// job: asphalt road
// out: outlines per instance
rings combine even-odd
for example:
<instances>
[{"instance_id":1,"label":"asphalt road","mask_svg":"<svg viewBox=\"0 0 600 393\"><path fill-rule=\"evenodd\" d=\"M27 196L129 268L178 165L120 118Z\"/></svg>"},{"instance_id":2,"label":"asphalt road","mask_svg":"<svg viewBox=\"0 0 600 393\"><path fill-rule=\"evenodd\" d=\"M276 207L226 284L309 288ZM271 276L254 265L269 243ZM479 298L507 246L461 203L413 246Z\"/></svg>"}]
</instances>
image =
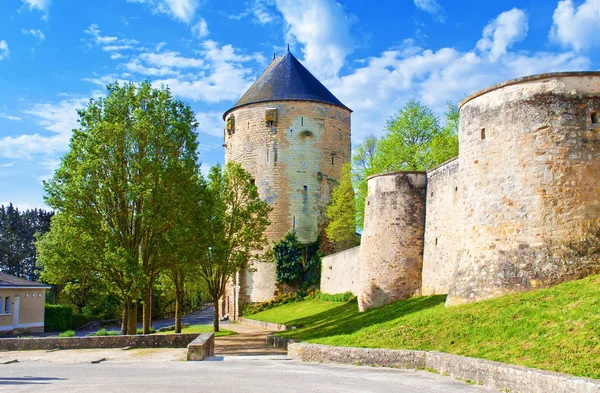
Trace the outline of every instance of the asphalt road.
<instances>
[{"instance_id":1,"label":"asphalt road","mask_svg":"<svg viewBox=\"0 0 600 393\"><path fill-rule=\"evenodd\" d=\"M195 362L142 363L113 363L109 361L98 364L55 364L17 363L0 366L0 391L19 392L113 392L117 393L150 392L170 392L185 393L189 392L234 393L338 392L419 393L491 392L491 390L468 384L428 372L338 365L324 365L298 362L287 359L283 356L272 356L267 358L237 357L216 357L213 361Z\"/></svg>"}]
</instances>

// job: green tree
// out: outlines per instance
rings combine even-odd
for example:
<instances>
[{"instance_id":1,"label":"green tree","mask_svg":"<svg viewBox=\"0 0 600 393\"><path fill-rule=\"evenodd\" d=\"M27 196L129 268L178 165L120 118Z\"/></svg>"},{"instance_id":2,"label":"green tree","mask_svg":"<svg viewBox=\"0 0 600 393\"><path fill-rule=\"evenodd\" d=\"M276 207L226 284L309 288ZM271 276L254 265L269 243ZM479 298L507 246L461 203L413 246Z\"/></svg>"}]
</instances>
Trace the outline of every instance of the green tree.
<instances>
[{"instance_id":1,"label":"green tree","mask_svg":"<svg viewBox=\"0 0 600 393\"><path fill-rule=\"evenodd\" d=\"M326 216L329 221L326 228L326 232L329 242L336 243L344 249L356 245L356 211L354 190L352 185L351 164L347 163L342 167L340 179L338 186L333 189L331 201L326 210Z\"/></svg>"},{"instance_id":2,"label":"green tree","mask_svg":"<svg viewBox=\"0 0 600 393\"><path fill-rule=\"evenodd\" d=\"M320 241L317 238L317 241L305 244L300 243L295 232L289 232L281 240L274 244L272 248L269 252L268 258L276 264L276 278L277 282L287 285L296 290L304 291L319 284L321 272L321 254L319 250Z\"/></svg>"},{"instance_id":3,"label":"green tree","mask_svg":"<svg viewBox=\"0 0 600 393\"><path fill-rule=\"evenodd\" d=\"M69 152L64 156L53 178L45 184L46 203L70 218L78 235L91 236L98 251L95 268L106 281L109 288L123 302L123 333L136 334L137 303L144 298L144 331L148 330L152 283L160 271L167 268L163 263L171 261L159 257L158 248L165 235L175 228L179 210L185 202L184 194L197 175L197 123L190 107L174 98L168 88L154 89L147 80L141 84L107 85L107 97L90 101L85 109L78 111L80 127L74 130Z\"/></svg>"},{"instance_id":4,"label":"green tree","mask_svg":"<svg viewBox=\"0 0 600 393\"><path fill-rule=\"evenodd\" d=\"M367 193L367 177L375 174L396 171L426 171L458 154L458 140L457 135L459 115L456 106L448 103L445 126L441 129L438 117L427 107L412 99L394 116L387 121L385 129L385 135L375 143L371 138L358 147L353 158L354 186L356 190L358 226L362 228L364 220L364 206Z\"/></svg>"},{"instance_id":5,"label":"green tree","mask_svg":"<svg viewBox=\"0 0 600 393\"><path fill-rule=\"evenodd\" d=\"M448 101L445 116L446 122L440 133L431 141L431 157L434 164L437 165L458 156L459 153L458 148L458 133L460 116L458 106Z\"/></svg>"},{"instance_id":6,"label":"green tree","mask_svg":"<svg viewBox=\"0 0 600 393\"><path fill-rule=\"evenodd\" d=\"M352 157L352 181L355 192L356 218L357 227L362 228L364 218L365 202L367 195L367 177L375 173L373 162L373 159L377 151L377 147L378 139L374 136L369 136L360 144L354 149L354 153Z\"/></svg>"},{"instance_id":7,"label":"green tree","mask_svg":"<svg viewBox=\"0 0 600 393\"><path fill-rule=\"evenodd\" d=\"M26 210L22 213L11 203L7 206L0 206L0 271L15 276L31 280L37 280L39 272L34 244L36 233L45 233L49 230L50 220L53 214L40 209Z\"/></svg>"},{"instance_id":8,"label":"green tree","mask_svg":"<svg viewBox=\"0 0 600 393\"><path fill-rule=\"evenodd\" d=\"M213 166L208 174L207 189L207 205L202 208L211 213L207 221L202 216L196 224L197 230L205 231L208 238L198 249L197 267L199 276L205 281L208 293L214 303L214 330L219 332L219 318L218 301L224 294L226 284L236 273L248 268L251 261L260 258L267 243L267 239L264 233L269 223L268 214L272 209L267 202L261 200L251 175L247 172L237 163L229 162L223 171L219 165Z\"/></svg>"}]
</instances>

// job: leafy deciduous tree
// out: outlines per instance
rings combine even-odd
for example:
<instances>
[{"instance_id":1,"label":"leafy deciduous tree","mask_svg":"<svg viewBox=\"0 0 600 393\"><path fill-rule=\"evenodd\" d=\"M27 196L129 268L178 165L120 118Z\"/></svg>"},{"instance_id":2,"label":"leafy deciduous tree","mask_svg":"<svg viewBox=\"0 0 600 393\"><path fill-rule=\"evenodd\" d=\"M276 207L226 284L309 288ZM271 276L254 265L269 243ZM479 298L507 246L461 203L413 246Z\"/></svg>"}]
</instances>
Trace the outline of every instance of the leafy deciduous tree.
<instances>
[{"instance_id":1,"label":"leafy deciduous tree","mask_svg":"<svg viewBox=\"0 0 600 393\"><path fill-rule=\"evenodd\" d=\"M238 163L228 162L223 172L219 165L213 166L209 172L207 184L208 204L205 208L211 214L206 224L202 218L198 224L200 229L205 231L209 238L198 250L198 274L205 281L208 292L214 303L214 330L219 332L219 318L217 302L223 296L227 281L232 278L234 274L249 267L251 260L259 258L267 243L267 239L264 233L269 223L268 215L272 208L264 201L259 198L257 189L251 176Z\"/></svg>"},{"instance_id":2,"label":"leafy deciduous tree","mask_svg":"<svg viewBox=\"0 0 600 393\"><path fill-rule=\"evenodd\" d=\"M123 305L124 333L135 334L137 319L137 302L144 297L144 313L148 316L152 284L159 271L166 268L163 264L169 260L158 258L158 248L165 235L175 227L185 191L194 180L197 173L197 123L190 107L173 98L168 88L154 89L147 80L140 84L108 85L106 98L90 101L85 109L78 111L80 127L74 130L69 152L64 156L53 178L45 184L46 203L69 217L77 234L87 234L97 243L94 248L100 250L91 268L106 280L112 292L119 296ZM149 330L149 317L144 317L144 331Z\"/></svg>"},{"instance_id":3,"label":"leafy deciduous tree","mask_svg":"<svg viewBox=\"0 0 600 393\"><path fill-rule=\"evenodd\" d=\"M354 190L352 185L351 164L347 163L342 167L340 179L338 186L333 189L331 201L326 210L326 216L329 222L326 228L326 233L330 242L338 244L343 249L351 247L356 244L356 211Z\"/></svg>"}]
</instances>

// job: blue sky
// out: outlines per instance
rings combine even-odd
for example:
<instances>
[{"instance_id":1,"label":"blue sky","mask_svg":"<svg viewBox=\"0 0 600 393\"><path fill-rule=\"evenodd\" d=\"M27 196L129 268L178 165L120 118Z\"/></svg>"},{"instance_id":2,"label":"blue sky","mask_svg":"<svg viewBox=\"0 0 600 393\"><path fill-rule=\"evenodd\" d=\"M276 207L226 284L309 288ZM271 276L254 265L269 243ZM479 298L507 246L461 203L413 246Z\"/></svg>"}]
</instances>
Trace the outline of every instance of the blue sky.
<instances>
[{"instance_id":1,"label":"blue sky","mask_svg":"<svg viewBox=\"0 0 600 393\"><path fill-rule=\"evenodd\" d=\"M11 202L22 208L44 207L42 181L50 177L68 147L71 130L78 125L76 110L84 106L89 98L101 96L108 82L150 80L158 85L168 84L176 96L192 106L199 121L200 158L204 167L223 162L221 115L239 98L270 62L274 54L282 54L288 42L293 53L345 104L354 110L352 129L354 145L370 134L381 135L386 120L410 99L418 99L442 116L446 101L458 101L467 94L506 79L543 72L598 69L600 58L600 0L533 0L511 1L375 0L291 0L0 0L0 204Z\"/></svg>"}]
</instances>

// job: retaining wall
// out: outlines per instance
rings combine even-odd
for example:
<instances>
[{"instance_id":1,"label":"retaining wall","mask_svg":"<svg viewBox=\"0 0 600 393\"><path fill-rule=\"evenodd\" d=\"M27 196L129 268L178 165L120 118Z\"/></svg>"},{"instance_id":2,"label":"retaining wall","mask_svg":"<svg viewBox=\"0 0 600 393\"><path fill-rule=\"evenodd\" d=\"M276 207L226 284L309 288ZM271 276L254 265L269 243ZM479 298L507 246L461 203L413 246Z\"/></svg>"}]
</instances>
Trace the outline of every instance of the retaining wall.
<instances>
[{"instance_id":1,"label":"retaining wall","mask_svg":"<svg viewBox=\"0 0 600 393\"><path fill-rule=\"evenodd\" d=\"M516 393L600 393L600 380L577 377L567 374L546 371L481 359L467 357L431 351L372 349L345 347L335 347L317 344L297 343L289 343L288 348L288 356L297 360L327 363L339 363L359 365L368 365L431 370L460 380L469 381L494 389Z\"/></svg>"},{"instance_id":2,"label":"retaining wall","mask_svg":"<svg viewBox=\"0 0 600 393\"><path fill-rule=\"evenodd\" d=\"M360 245L341 252L327 256L322 259L322 268L320 286L321 293L336 294L340 293L351 292L355 295L358 295L359 287L358 273L359 263Z\"/></svg>"}]
</instances>

